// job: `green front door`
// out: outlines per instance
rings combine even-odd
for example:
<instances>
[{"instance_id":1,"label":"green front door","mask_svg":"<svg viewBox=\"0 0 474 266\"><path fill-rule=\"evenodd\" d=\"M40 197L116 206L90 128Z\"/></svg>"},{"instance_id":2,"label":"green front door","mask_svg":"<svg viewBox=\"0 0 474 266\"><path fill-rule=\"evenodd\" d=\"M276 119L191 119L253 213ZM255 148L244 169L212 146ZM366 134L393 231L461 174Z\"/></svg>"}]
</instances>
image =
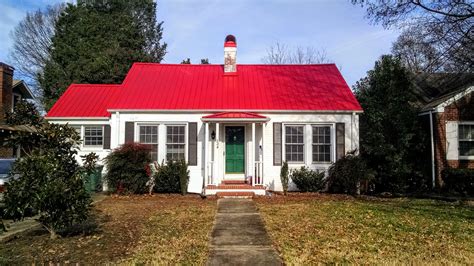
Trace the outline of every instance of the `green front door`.
<instances>
[{"instance_id":1,"label":"green front door","mask_svg":"<svg viewBox=\"0 0 474 266\"><path fill-rule=\"evenodd\" d=\"M226 146L226 173L244 173L245 156L244 141L244 127L238 126L225 126Z\"/></svg>"}]
</instances>

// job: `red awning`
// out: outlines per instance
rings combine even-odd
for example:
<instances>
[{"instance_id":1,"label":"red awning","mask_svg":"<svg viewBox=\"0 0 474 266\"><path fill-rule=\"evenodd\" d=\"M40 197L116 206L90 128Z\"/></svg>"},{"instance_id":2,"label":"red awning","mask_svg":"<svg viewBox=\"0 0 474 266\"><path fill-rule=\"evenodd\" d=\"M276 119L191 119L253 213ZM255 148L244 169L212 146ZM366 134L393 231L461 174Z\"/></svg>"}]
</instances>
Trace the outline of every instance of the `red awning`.
<instances>
[{"instance_id":1,"label":"red awning","mask_svg":"<svg viewBox=\"0 0 474 266\"><path fill-rule=\"evenodd\" d=\"M204 116L202 118L203 121L260 121L264 122L269 120L269 118L255 113L245 112L223 112L214 114L210 115Z\"/></svg>"}]
</instances>

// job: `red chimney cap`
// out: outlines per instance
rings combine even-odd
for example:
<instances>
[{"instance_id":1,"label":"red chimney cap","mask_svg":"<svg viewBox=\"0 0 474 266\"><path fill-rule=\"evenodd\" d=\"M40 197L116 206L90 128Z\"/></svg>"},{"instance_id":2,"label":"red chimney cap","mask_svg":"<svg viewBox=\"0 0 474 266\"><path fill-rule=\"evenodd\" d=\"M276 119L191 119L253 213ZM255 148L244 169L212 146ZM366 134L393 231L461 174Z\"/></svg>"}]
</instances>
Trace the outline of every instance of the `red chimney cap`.
<instances>
[{"instance_id":1,"label":"red chimney cap","mask_svg":"<svg viewBox=\"0 0 474 266\"><path fill-rule=\"evenodd\" d=\"M236 40L235 36L231 35L227 35L225 39L224 47L234 47L238 46L236 44Z\"/></svg>"}]
</instances>

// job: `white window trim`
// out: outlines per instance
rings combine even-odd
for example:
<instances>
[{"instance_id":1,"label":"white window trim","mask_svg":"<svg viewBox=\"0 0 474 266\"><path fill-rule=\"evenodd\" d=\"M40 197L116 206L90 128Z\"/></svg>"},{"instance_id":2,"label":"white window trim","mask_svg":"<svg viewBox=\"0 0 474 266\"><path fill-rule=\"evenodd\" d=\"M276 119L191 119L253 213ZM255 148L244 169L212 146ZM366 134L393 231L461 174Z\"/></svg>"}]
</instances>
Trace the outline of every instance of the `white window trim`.
<instances>
[{"instance_id":1,"label":"white window trim","mask_svg":"<svg viewBox=\"0 0 474 266\"><path fill-rule=\"evenodd\" d=\"M458 126L458 156L459 160L474 160L474 155L466 156L464 156L460 155L460 142L463 141L474 141L474 139L472 140L461 140L459 136L459 127L462 125L474 125L474 121L459 121Z\"/></svg>"},{"instance_id":2,"label":"white window trim","mask_svg":"<svg viewBox=\"0 0 474 266\"><path fill-rule=\"evenodd\" d=\"M298 166L302 166L306 165L306 157L307 159L306 151L306 147L307 147L305 138L307 137L306 132L306 125L308 124L302 123L286 123L282 124L282 155L283 161L286 161L289 165ZM286 127L289 126L302 126L303 128L303 161L287 161L286 154Z\"/></svg>"},{"instance_id":3,"label":"white window trim","mask_svg":"<svg viewBox=\"0 0 474 266\"><path fill-rule=\"evenodd\" d=\"M134 142L139 143L141 143L140 140L140 127L143 126L156 126L157 128L157 144L156 142L157 148L157 162L159 162L160 154L160 123L135 123L134 134ZM147 143L142 143L144 144L146 144Z\"/></svg>"},{"instance_id":4,"label":"white window trim","mask_svg":"<svg viewBox=\"0 0 474 266\"><path fill-rule=\"evenodd\" d=\"M99 148L102 149L103 149L104 144L105 126L103 125L81 125L81 138L82 142L81 146L85 149L91 149L95 150ZM102 144L100 145L86 145L85 142L85 128L87 127L101 127L102 129Z\"/></svg>"},{"instance_id":5,"label":"white window trim","mask_svg":"<svg viewBox=\"0 0 474 266\"><path fill-rule=\"evenodd\" d=\"M314 123L310 125L311 127L311 164L316 165L318 165L331 164L335 162L335 137L334 124L314 124ZM314 159L313 152L312 148L316 145L318 145L313 142L314 131L314 127L329 127L330 141L329 146L330 144L330 160L328 161L315 161Z\"/></svg>"},{"instance_id":6,"label":"white window trim","mask_svg":"<svg viewBox=\"0 0 474 266\"><path fill-rule=\"evenodd\" d=\"M19 101L23 100L22 99L22 95L18 93L12 93L12 98L11 111L15 110L14 109L14 102L15 96L19 96Z\"/></svg>"},{"instance_id":7,"label":"white window trim","mask_svg":"<svg viewBox=\"0 0 474 266\"><path fill-rule=\"evenodd\" d=\"M165 132L164 140L165 140L164 146L165 148L164 150L165 152L163 157L166 162L167 160L168 147L167 138L167 127L170 126L184 126L184 159L186 162L187 164L188 160L188 122L185 122L181 123L164 123L165 128L164 132Z\"/></svg>"}]
</instances>

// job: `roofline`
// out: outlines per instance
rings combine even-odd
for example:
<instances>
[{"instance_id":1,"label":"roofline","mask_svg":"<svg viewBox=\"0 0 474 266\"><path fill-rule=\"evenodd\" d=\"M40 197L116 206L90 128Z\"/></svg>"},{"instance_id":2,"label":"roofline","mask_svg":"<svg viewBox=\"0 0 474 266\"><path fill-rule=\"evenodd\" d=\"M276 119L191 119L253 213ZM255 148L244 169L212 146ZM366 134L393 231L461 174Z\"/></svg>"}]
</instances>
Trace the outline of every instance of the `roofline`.
<instances>
[{"instance_id":1,"label":"roofline","mask_svg":"<svg viewBox=\"0 0 474 266\"><path fill-rule=\"evenodd\" d=\"M434 106L429 109L422 109L423 111L419 114L421 115L426 114L432 112L444 112L444 108L452 103L457 101L465 96L470 93L474 91L474 85L469 85L469 86L450 97L443 102L439 103L438 105Z\"/></svg>"},{"instance_id":2,"label":"roofline","mask_svg":"<svg viewBox=\"0 0 474 266\"><path fill-rule=\"evenodd\" d=\"M256 113L254 112L267 113L363 113L363 110L276 110L254 109L107 109L108 112L112 113L116 112L133 113L141 113L139 112L148 113L154 112L173 113L210 113L231 112L249 112Z\"/></svg>"},{"instance_id":3,"label":"roofline","mask_svg":"<svg viewBox=\"0 0 474 266\"><path fill-rule=\"evenodd\" d=\"M33 99L34 101L35 97L33 93L30 89L29 87L24 80L19 80L19 82L12 87L12 89L17 86L22 84L26 89L26 90L28 93L29 95L30 93L30 99Z\"/></svg>"},{"instance_id":4,"label":"roofline","mask_svg":"<svg viewBox=\"0 0 474 266\"><path fill-rule=\"evenodd\" d=\"M110 117L50 117L46 116L45 119L50 120L110 120Z\"/></svg>"},{"instance_id":5,"label":"roofline","mask_svg":"<svg viewBox=\"0 0 474 266\"><path fill-rule=\"evenodd\" d=\"M219 121L226 122L266 122L270 121L270 118L204 118L204 117L200 119L204 122L211 122L211 121L215 122Z\"/></svg>"},{"instance_id":6,"label":"roofline","mask_svg":"<svg viewBox=\"0 0 474 266\"><path fill-rule=\"evenodd\" d=\"M136 65L153 65L174 66L187 66L185 67L194 66L200 67L211 66L222 66L225 64L189 64L169 63L154 63L140 62L136 62L131 66ZM336 63L330 63L310 64L265 64L259 63L261 64L237 64L235 65L246 66L329 66L333 65L336 66Z\"/></svg>"}]
</instances>

